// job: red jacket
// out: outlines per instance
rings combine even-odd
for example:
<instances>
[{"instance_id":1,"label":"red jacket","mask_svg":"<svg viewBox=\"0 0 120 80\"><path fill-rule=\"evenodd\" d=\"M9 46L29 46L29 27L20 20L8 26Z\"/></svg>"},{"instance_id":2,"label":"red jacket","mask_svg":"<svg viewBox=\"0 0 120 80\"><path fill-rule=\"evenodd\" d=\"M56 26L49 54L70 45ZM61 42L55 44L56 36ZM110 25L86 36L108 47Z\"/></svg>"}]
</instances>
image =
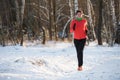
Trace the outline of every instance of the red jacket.
<instances>
[{"instance_id":1,"label":"red jacket","mask_svg":"<svg viewBox=\"0 0 120 80\"><path fill-rule=\"evenodd\" d=\"M73 19L70 24L70 32L72 33L73 31L74 35L74 39L85 39L87 36L86 32L87 30L87 21L84 19L80 21Z\"/></svg>"}]
</instances>

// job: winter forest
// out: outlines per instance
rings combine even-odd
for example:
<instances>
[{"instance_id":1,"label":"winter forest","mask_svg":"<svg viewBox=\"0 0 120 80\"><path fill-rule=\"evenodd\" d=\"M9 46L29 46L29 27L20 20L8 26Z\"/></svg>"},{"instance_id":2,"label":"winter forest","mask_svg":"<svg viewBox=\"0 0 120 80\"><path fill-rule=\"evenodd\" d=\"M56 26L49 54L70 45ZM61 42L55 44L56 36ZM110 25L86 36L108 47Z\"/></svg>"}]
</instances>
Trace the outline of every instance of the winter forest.
<instances>
[{"instance_id":1,"label":"winter forest","mask_svg":"<svg viewBox=\"0 0 120 80\"><path fill-rule=\"evenodd\" d=\"M19 44L22 46L25 40L26 41L40 41L41 44L45 44L47 40L48 42L49 40L62 41L60 40L65 41L63 40L71 41L71 36L69 30L69 24L72 18L74 17L76 9L77 10L82 9L84 13L84 18L87 19L88 23L88 42L95 41L97 41L99 45L101 45L105 42L106 43L110 46L113 46L114 43L120 44L120 0L0 0L0 45L5 46L9 44L16 45L14 44Z\"/></svg>"},{"instance_id":2,"label":"winter forest","mask_svg":"<svg viewBox=\"0 0 120 80\"><path fill-rule=\"evenodd\" d=\"M0 80L120 80L120 0L0 0ZM87 34L88 38L85 37L86 43L83 42L83 48L81 48L82 44L75 44L75 40L73 35L70 31L70 25L72 21L76 16L76 10L83 10L83 19L87 20L87 26L89 32L85 33L85 29L83 34ZM83 66L78 66L79 60L78 60L79 54L76 52L81 50L82 57L79 58L83 60ZM76 45L80 46L76 50ZM81 26L80 28L76 30L81 30ZM86 23L82 24L83 25Z\"/></svg>"}]
</instances>

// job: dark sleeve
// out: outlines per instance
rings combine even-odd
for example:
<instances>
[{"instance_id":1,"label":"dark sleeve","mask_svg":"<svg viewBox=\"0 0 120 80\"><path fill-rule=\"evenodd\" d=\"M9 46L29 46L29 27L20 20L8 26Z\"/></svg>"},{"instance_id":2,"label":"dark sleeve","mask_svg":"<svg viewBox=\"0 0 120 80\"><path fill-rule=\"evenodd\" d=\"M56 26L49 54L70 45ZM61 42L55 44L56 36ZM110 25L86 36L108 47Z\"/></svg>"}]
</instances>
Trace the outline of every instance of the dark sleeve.
<instances>
[{"instance_id":1,"label":"dark sleeve","mask_svg":"<svg viewBox=\"0 0 120 80\"><path fill-rule=\"evenodd\" d=\"M73 28L74 31L76 27L76 23L74 23Z\"/></svg>"},{"instance_id":2,"label":"dark sleeve","mask_svg":"<svg viewBox=\"0 0 120 80\"><path fill-rule=\"evenodd\" d=\"M85 30L86 34L88 33L88 30Z\"/></svg>"}]
</instances>

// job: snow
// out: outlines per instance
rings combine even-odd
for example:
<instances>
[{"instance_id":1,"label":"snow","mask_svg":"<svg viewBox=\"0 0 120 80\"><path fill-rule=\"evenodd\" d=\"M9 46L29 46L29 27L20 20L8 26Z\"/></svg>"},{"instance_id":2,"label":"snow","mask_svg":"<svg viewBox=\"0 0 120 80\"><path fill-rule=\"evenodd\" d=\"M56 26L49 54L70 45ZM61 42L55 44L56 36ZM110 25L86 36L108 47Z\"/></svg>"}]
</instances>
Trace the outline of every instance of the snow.
<instances>
[{"instance_id":1,"label":"snow","mask_svg":"<svg viewBox=\"0 0 120 80\"><path fill-rule=\"evenodd\" d=\"M101 46L96 45L96 43L95 42L91 43L90 44L89 46L85 46L84 53L84 60L83 71L77 71L77 61L76 52L73 43L61 42L50 41L45 45L36 45L36 46L29 43L29 45L19 46L20 45L12 46L0 47L0 80L120 80L120 46L117 45L113 47Z\"/></svg>"}]
</instances>

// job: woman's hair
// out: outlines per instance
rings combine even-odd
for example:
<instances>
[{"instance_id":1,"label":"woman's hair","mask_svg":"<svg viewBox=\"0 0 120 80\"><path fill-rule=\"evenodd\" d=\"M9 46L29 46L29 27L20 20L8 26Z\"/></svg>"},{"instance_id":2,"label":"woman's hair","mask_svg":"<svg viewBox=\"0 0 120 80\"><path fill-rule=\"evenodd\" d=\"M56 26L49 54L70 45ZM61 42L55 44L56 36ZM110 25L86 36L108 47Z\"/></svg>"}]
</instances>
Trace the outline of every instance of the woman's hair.
<instances>
[{"instance_id":1,"label":"woman's hair","mask_svg":"<svg viewBox=\"0 0 120 80\"><path fill-rule=\"evenodd\" d=\"M76 14L80 12L80 13L84 13L83 12L82 10L78 10L77 9Z\"/></svg>"}]
</instances>

